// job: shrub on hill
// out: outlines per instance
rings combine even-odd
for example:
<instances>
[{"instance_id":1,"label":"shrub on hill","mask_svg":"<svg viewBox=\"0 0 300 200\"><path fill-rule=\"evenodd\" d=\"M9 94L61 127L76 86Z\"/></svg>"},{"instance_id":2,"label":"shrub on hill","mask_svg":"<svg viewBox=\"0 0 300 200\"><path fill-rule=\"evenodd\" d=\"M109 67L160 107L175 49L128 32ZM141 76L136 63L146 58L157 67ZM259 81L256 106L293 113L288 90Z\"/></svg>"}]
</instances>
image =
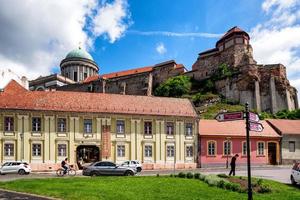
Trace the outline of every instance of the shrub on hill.
<instances>
[{"instance_id":1,"label":"shrub on hill","mask_svg":"<svg viewBox=\"0 0 300 200\"><path fill-rule=\"evenodd\" d=\"M189 93L191 89L191 80L189 77L185 76L175 76L177 77L170 78L166 81L158 86L154 91L154 95L156 96L175 97L181 97Z\"/></svg>"}]
</instances>

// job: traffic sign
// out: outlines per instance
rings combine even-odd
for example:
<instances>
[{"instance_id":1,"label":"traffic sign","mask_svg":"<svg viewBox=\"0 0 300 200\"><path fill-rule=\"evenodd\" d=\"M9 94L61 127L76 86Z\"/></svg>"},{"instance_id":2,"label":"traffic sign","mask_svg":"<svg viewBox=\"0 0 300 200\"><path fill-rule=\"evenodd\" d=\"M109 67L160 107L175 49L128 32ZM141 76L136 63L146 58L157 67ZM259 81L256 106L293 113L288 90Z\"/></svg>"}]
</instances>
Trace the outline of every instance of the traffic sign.
<instances>
[{"instance_id":1,"label":"traffic sign","mask_svg":"<svg viewBox=\"0 0 300 200\"><path fill-rule=\"evenodd\" d=\"M218 115L214 118L220 122L225 121L241 120L244 119L244 113L242 112L225 112L227 113L222 113L216 114Z\"/></svg>"},{"instance_id":2,"label":"traffic sign","mask_svg":"<svg viewBox=\"0 0 300 200\"><path fill-rule=\"evenodd\" d=\"M259 118L258 114L250 112L249 113L249 120L252 122L259 122L260 119Z\"/></svg>"},{"instance_id":3,"label":"traffic sign","mask_svg":"<svg viewBox=\"0 0 300 200\"><path fill-rule=\"evenodd\" d=\"M253 131L258 132L262 132L264 128L262 124L260 123L254 122L250 122L249 125L250 130Z\"/></svg>"}]
</instances>

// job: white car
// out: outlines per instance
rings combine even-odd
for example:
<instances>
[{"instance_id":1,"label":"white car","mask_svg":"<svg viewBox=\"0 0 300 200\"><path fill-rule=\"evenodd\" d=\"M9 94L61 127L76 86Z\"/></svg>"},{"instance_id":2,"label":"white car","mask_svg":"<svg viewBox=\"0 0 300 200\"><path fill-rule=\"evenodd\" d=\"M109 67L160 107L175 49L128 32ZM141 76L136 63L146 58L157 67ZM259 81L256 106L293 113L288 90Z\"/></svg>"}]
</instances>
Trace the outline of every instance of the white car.
<instances>
[{"instance_id":1,"label":"white car","mask_svg":"<svg viewBox=\"0 0 300 200\"><path fill-rule=\"evenodd\" d=\"M142 164L139 163L139 161L133 160L129 160L124 162L121 164L121 166L128 167L135 169L137 172L141 172L142 170Z\"/></svg>"},{"instance_id":2,"label":"white car","mask_svg":"<svg viewBox=\"0 0 300 200\"><path fill-rule=\"evenodd\" d=\"M293 167L292 170L290 178L291 179L291 183L294 185L297 185L295 184L300 183L300 163L298 162L296 162Z\"/></svg>"},{"instance_id":3,"label":"white car","mask_svg":"<svg viewBox=\"0 0 300 200\"><path fill-rule=\"evenodd\" d=\"M12 161L10 162L6 162L1 166L0 167L0 174L2 175L12 173L16 173L21 175L28 174L31 172L31 168L26 162L16 161Z\"/></svg>"}]
</instances>

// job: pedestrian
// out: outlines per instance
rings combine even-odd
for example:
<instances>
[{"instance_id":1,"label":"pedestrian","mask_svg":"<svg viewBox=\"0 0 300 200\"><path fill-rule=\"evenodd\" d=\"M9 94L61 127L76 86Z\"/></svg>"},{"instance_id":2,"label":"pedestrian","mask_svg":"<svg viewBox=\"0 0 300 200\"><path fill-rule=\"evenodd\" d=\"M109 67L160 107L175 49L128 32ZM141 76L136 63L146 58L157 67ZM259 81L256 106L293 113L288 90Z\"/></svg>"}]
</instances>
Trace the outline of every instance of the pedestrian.
<instances>
[{"instance_id":1,"label":"pedestrian","mask_svg":"<svg viewBox=\"0 0 300 200\"><path fill-rule=\"evenodd\" d=\"M234 177L235 175L236 161L237 157L239 157L238 153L237 155L236 153L234 157L232 157L231 162L230 164L231 168L229 175L230 177L232 173Z\"/></svg>"}]
</instances>

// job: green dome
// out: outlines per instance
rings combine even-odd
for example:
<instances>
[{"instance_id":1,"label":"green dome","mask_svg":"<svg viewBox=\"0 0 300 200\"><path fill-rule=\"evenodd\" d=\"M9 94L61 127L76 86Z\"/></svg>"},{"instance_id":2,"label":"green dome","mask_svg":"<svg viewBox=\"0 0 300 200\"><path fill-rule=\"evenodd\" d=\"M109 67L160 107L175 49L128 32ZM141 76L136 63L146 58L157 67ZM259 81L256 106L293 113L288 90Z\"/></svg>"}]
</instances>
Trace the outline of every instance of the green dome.
<instances>
[{"instance_id":1,"label":"green dome","mask_svg":"<svg viewBox=\"0 0 300 200\"><path fill-rule=\"evenodd\" d=\"M67 54L66 58L81 58L88 59L94 61L91 55L87 52L79 47L78 49L75 49L71 51Z\"/></svg>"}]
</instances>

